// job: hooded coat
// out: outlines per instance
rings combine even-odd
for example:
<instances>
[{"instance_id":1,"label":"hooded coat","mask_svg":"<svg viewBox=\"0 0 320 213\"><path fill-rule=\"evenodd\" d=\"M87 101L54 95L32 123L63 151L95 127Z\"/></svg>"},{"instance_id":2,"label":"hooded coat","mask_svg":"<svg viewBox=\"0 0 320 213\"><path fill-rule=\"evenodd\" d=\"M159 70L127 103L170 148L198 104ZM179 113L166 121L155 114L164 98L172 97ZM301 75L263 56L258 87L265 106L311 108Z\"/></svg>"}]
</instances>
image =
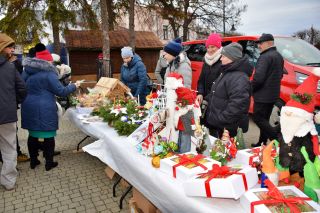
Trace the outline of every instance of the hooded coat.
<instances>
[{"instance_id":1,"label":"hooded coat","mask_svg":"<svg viewBox=\"0 0 320 213\"><path fill-rule=\"evenodd\" d=\"M185 52L181 52L172 62L170 62L168 66L166 71L165 78L172 72L176 72L182 75L183 77L184 86L188 88L191 88L192 80L192 74L191 63L187 56Z\"/></svg>"},{"instance_id":2,"label":"hooded coat","mask_svg":"<svg viewBox=\"0 0 320 213\"><path fill-rule=\"evenodd\" d=\"M26 83L28 91L28 95L24 102L22 103L21 108L22 124L22 128L34 131L54 131L58 129L58 118L56 100L56 96L65 97L76 90L76 86L74 84L70 84L65 87L61 84L58 78L58 74L55 66L44 60L39 59L35 58L27 58L22 62L25 69L23 73L23 77Z\"/></svg>"},{"instance_id":3,"label":"hooded coat","mask_svg":"<svg viewBox=\"0 0 320 213\"><path fill-rule=\"evenodd\" d=\"M147 75L146 68L139 55L135 54L134 55L131 61L125 67L124 63L121 67L121 81L127 86L131 89L131 92L134 97L138 97L138 94L140 99L140 104L143 105L146 103L146 95L148 94L147 87L147 82L148 78Z\"/></svg>"},{"instance_id":4,"label":"hooded coat","mask_svg":"<svg viewBox=\"0 0 320 213\"><path fill-rule=\"evenodd\" d=\"M222 65L222 71L220 75L217 80L213 83L210 94L206 98L209 102L206 117L206 122L213 128L218 129L222 129L226 128L231 133L235 133L238 127L243 128L243 120L248 120L248 113L250 102L250 97L251 87L249 77L251 76L253 69L249 62L247 57L244 57L230 64Z\"/></svg>"},{"instance_id":5,"label":"hooded coat","mask_svg":"<svg viewBox=\"0 0 320 213\"><path fill-rule=\"evenodd\" d=\"M27 94L27 92L25 84L17 70L15 69L15 65L9 62L4 56L0 55L0 113L0 125L3 124L15 122L18 120L17 115L17 105L23 101Z\"/></svg>"}]
</instances>

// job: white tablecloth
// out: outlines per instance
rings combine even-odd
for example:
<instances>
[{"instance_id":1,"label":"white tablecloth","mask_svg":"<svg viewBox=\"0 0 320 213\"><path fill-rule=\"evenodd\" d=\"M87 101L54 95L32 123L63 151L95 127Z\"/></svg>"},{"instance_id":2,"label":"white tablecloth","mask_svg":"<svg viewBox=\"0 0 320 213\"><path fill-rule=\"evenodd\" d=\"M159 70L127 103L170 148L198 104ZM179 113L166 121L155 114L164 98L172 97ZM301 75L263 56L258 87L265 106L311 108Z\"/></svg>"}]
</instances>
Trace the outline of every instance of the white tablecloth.
<instances>
[{"instance_id":1,"label":"white tablecloth","mask_svg":"<svg viewBox=\"0 0 320 213\"><path fill-rule=\"evenodd\" d=\"M186 196L182 187L182 182L179 181L155 168L151 164L151 159L138 153L133 145L128 142L127 137L120 137L115 130L103 122L99 122L88 124L82 124L80 120L77 117L77 113L75 109L69 109L66 114L70 120L86 134L98 139L98 140L84 147L83 150L88 153L99 158L103 162L109 166L136 188L164 213L184 213L186 212L191 213L204 212L202 213L221 212L245 212L241 206L239 200L210 198L190 197Z\"/></svg>"}]
</instances>

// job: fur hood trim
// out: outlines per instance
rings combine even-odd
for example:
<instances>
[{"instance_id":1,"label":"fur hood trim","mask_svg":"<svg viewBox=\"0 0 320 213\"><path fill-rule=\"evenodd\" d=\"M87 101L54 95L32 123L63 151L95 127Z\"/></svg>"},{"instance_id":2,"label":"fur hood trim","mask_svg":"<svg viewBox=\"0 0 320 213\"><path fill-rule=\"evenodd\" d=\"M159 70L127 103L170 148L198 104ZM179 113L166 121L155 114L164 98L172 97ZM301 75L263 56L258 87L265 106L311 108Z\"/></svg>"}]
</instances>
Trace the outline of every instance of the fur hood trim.
<instances>
[{"instance_id":1,"label":"fur hood trim","mask_svg":"<svg viewBox=\"0 0 320 213\"><path fill-rule=\"evenodd\" d=\"M30 69L34 71L37 70L38 72L41 71L49 71L54 72L58 74L56 67L47 61L35 58L30 58L28 57L23 60L22 64L26 69L26 70Z\"/></svg>"}]
</instances>

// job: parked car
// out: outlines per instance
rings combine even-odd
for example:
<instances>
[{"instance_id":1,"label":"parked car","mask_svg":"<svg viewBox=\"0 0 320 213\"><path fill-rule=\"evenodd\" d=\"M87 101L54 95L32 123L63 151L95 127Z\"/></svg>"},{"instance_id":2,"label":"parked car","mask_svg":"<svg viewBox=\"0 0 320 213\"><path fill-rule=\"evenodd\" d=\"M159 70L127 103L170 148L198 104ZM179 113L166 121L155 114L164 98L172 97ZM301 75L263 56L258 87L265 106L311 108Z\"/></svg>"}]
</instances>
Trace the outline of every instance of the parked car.
<instances>
[{"instance_id":1,"label":"parked car","mask_svg":"<svg viewBox=\"0 0 320 213\"><path fill-rule=\"evenodd\" d=\"M270 121L273 125L280 121L279 120L280 110L290 98L290 96L294 91L308 76L313 68L320 66L320 51L309 43L298 38L289 37L275 36L275 46L284 59L284 74L281 85L280 99L275 104ZM203 58L206 52L205 44L205 40L195 40L191 41L183 42L184 49L191 61L191 65L193 73L192 89L196 90L198 79L200 75L203 63ZM260 36L236 36L234 37L224 37L221 45L225 46L233 42L237 42L241 44L243 48L243 54L248 55L250 63L251 63L254 67L260 54L260 52L255 42ZM320 110L320 93L318 93L316 97L316 108ZM252 113L253 109L253 101L251 101L250 109L249 112ZM320 85L318 85L318 92L320 92Z\"/></svg>"}]
</instances>

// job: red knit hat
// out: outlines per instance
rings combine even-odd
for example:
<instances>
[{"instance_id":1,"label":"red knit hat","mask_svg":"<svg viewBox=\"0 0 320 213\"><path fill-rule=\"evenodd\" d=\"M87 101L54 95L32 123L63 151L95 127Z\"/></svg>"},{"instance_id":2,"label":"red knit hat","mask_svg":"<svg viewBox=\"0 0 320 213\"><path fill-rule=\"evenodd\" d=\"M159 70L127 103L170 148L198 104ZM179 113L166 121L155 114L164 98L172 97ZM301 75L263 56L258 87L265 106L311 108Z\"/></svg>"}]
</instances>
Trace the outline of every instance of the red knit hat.
<instances>
[{"instance_id":1,"label":"red knit hat","mask_svg":"<svg viewBox=\"0 0 320 213\"><path fill-rule=\"evenodd\" d=\"M36 58L52 62L53 60L51 53L47 50L44 50L40 52L36 52Z\"/></svg>"},{"instance_id":2,"label":"red knit hat","mask_svg":"<svg viewBox=\"0 0 320 213\"><path fill-rule=\"evenodd\" d=\"M212 45L220 49L222 45L221 46L222 39L220 35L216 33L213 33L207 38L206 43L206 48L210 45Z\"/></svg>"},{"instance_id":3,"label":"red knit hat","mask_svg":"<svg viewBox=\"0 0 320 213\"><path fill-rule=\"evenodd\" d=\"M308 78L295 90L294 94L291 95L291 99L287 102L286 106L294 107L299 108L306 111L310 113L313 113L315 108L315 97L313 97L317 94L318 80L319 82L320 72L320 68L315 68Z\"/></svg>"},{"instance_id":4,"label":"red knit hat","mask_svg":"<svg viewBox=\"0 0 320 213\"><path fill-rule=\"evenodd\" d=\"M181 103L182 105L182 106L194 104L196 99L196 95L195 91L192 90L188 88L184 87L180 87L176 89L177 99L177 103Z\"/></svg>"},{"instance_id":5,"label":"red knit hat","mask_svg":"<svg viewBox=\"0 0 320 213\"><path fill-rule=\"evenodd\" d=\"M183 76L180 74L176 72L171 72L170 75L169 73L167 77L177 78L175 79L180 80L181 79L182 80L182 84L184 84Z\"/></svg>"}]
</instances>

